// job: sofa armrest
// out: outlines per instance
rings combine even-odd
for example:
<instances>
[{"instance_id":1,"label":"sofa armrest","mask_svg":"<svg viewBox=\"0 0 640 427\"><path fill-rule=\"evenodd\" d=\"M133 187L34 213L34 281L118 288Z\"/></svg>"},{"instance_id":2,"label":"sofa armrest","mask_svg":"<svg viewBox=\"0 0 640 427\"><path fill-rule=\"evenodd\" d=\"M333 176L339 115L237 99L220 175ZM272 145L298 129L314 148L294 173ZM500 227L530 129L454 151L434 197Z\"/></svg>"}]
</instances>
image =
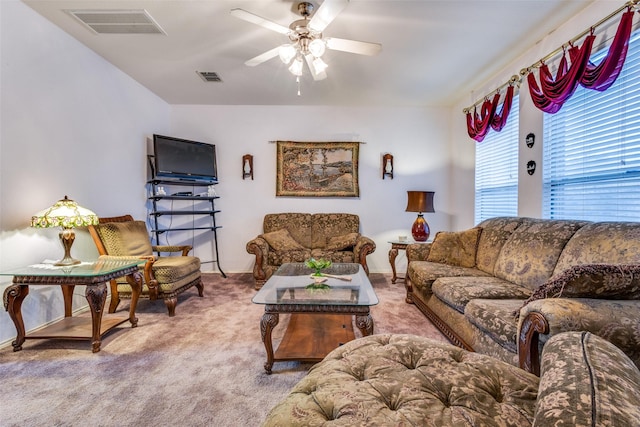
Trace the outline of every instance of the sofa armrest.
<instances>
[{"instance_id":1,"label":"sofa armrest","mask_svg":"<svg viewBox=\"0 0 640 427\"><path fill-rule=\"evenodd\" d=\"M431 247L432 243L431 242L427 243L423 243L419 244L416 243L407 245L406 254L407 262L416 261L426 261L428 257Z\"/></svg>"},{"instance_id":2,"label":"sofa armrest","mask_svg":"<svg viewBox=\"0 0 640 427\"><path fill-rule=\"evenodd\" d=\"M640 366L640 337L637 333L640 328L640 300L610 300L583 298L549 298L533 301L522 308L519 313L518 338L518 350L520 367L539 376L541 350L550 338L562 332L571 331L588 331L611 342L624 351L636 364Z\"/></svg>"},{"instance_id":3,"label":"sofa armrest","mask_svg":"<svg viewBox=\"0 0 640 427\"><path fill-rule=\"evenodd\" d=\"M173 245L156 245L152 247L154 252L166 252L170 253L181 252L183 256L187 256L193 247L189 245L181 245L177 246Z\"/></svg>"},{"instance_id":4,"label":"sofa armrest","mask_svg":"<svg viewBox=\"0 0 640 427\"><path fill-rule=\"evenodd\" d=\"M617 347L595 335L588 332L568 332L553 337L545 347L533 424L542 426L569 425L575 426L598 425L618 425L623 426L637 425L640 418L640 372L631 360Z\"/></svg>"},{"instance_id":5,"label":"sofa armrest","mask_svg":"<svg viewBox=\"0 0 640 427\"><path fill-rule=\"evenodd\" d=\"M251 254L255 254L255 261L253 271L253 275L256 282L256 288L260 287L265 283L267 278L265 270L265 266L268 259L268 254L270 249L269 245L265 239L259 236L246 243L246 251Z\"/></svg>"},{"instance_id":6,"label":"sofa armrest","mask_svg":"<svg viewBox=\"0 0 640 427\"><path fill-rule=\"evenodd\" d=\"M357 239L354 248L354 254L356 262L360 263L368 276L369 273L366 256L374 252L376 248L375 242L371 239L365 236L360 235Z\"/></svg>"}]
</instances>

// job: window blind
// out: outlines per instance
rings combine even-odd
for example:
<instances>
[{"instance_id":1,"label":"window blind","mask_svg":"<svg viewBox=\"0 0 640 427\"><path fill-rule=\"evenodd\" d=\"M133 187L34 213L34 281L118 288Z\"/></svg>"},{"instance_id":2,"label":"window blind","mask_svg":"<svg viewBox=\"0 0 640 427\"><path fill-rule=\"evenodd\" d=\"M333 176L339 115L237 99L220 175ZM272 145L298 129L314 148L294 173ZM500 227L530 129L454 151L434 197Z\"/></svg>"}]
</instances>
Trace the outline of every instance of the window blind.
<instances>
[{"instance_id":1,"label":"window blind","mask_svg":"<svg viewBox=\"0 0 640 427\"><path fill-rule=\"evenodd\" d=\"M557 114L544 114L543 175L543 214L544 218L569 219L580 219L596 221L613 220L640 221L640 78L640 30L632 34L624 67L615 84L604 92L584 89L581 85ZM596 64L607 53L603 50L591 59Z\"/></svg>"},{"instance_id":2,"label":"window blind","mask_svg":"<svg viewBox=\"0 0 640 427\"><path fill-rule=\"evenodd\" d=\"M517 216L518 188L518 173L517 168L518 164L519 104L519 95L514 95L512 107L507 124L500 132L490 131L481 144L476 142L475 191L475 212L474 219L476 224L488 218L499 216Z\"/></svg>"}]
</instances>

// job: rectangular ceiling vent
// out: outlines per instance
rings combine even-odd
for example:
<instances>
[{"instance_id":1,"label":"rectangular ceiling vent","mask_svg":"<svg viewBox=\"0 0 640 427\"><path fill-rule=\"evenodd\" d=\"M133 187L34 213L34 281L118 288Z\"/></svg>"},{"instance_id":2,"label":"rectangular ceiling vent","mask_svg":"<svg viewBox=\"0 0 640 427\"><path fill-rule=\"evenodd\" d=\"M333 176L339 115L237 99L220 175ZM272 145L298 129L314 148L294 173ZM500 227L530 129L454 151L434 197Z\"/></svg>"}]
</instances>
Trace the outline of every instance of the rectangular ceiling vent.
<instances>
[{"instance_id":1,"label":"rectangular ceiling vent","mask_svg":"<svg viewBox=\"0 0 640 427\"><path fill-rule=\"evenodd\" d=\"M197 71L197 72L204 81L209 82L222 82L222 80L219 75L215 72L201 72Z\"/></svg>"},{"instance_id":2,"label":"rectangular ceiling vent","mask_svg":"<svg viewBox=\"0 0 640 427\"><path fill-rule=\"evenodd\" d=\"M146 10L141 9L139 10L67 10L67 12L76 18L93 32L97 34L166 34L162 29L148 13Z\"/></svg>"}]
</instances>

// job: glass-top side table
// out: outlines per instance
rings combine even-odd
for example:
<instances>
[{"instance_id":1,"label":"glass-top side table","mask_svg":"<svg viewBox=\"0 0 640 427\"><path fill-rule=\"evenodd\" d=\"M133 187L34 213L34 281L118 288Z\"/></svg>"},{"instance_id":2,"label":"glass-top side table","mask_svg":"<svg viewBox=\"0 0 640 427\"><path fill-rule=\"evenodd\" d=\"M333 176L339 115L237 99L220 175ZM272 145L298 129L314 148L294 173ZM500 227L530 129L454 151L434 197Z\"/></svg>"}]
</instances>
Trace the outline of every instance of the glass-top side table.
<instances>
[{"instance_id":1,"label":"glass-top side table","mask_svg":"<svg viewBox=\"0 0 640 427\"><path fill-rule=\"evenodd\" d=\"M100 351L102 336L119 324L128 320L134 328L139 320L135 316L135 311L142 288L142 276L138 267L144 260L121 261L104 259L102 257L94 262L62 267L57 267L51 264L36 264L0 272L0 276L13 276L12 284L4 290L3 301L5 309L14 323L17 333L16 340L12 342L13 351L22 351L22 345L26 339L58 338L80 340L91 339L93 353ZM49 286L60 285L63 294L65 318L36 331L26 334L21 310L22 302L28 294L30 286ZM103 319L104 306L107 295L107 281L125 276L133 290L130 308L128 317L110 316ZM91 313L91 319L84 317L72 317L72 296L76 285L86 285L85 294Z\"/></svg>"}]
</instances>

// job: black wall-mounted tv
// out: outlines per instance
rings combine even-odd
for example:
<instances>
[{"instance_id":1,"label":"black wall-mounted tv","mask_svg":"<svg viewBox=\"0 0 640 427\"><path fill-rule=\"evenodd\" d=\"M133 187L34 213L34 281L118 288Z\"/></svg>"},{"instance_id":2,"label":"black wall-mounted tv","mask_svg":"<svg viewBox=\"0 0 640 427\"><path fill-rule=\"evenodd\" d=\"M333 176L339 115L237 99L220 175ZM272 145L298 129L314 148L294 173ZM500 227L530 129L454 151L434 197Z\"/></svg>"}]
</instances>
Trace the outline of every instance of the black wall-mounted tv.
<instances>
[{"instance_id":1,"label":"black wall-mounted tv","mask_svg":"<svg viewBox=\"0 0 640 427\"><path fill-rule=\"evenodd\" d=\"M203 182L218 182L215 145L172 137L154 134L153 139L154 155L153 153L154 179L162 179L188 181Z\"/></svg>"}]
</instances>

